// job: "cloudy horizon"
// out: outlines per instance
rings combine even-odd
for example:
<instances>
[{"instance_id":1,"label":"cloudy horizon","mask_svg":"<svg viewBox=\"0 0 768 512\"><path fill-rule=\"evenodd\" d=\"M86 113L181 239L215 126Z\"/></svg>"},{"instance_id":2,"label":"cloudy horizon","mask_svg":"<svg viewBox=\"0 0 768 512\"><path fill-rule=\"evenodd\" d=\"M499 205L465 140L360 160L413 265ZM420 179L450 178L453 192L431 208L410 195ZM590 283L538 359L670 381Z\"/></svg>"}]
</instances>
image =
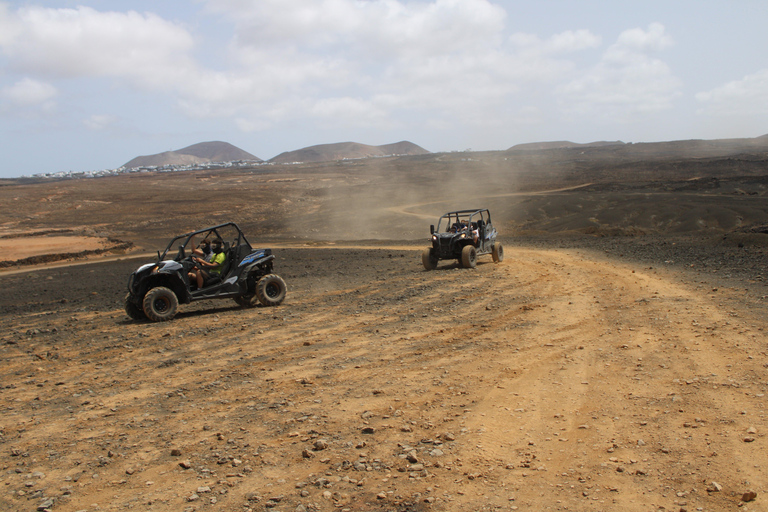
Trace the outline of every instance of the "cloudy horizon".
<instances>
[{"instance_id":1,"label":"cloudy horizon","mask_svg":"<svg viewBox=\"0 0 768 512\"><path fill-rule=\"evenodd\" d=\"M193 2L55 1L0 2L0 124L2 131L0 178L61 171L87 171L117 167L137 156L179 149L202 141L223 140L265 160L284 152L314 145L350 141L377 146L407 140L431 151L502 150L517 144L551 140L648 142L668 140L755 137L768 133L768 38L764 30L768 8L758 1L650 1L632 6L612 2L555 0L526 4L509 0L198 0Z\"/></svg>"}]
</instances>

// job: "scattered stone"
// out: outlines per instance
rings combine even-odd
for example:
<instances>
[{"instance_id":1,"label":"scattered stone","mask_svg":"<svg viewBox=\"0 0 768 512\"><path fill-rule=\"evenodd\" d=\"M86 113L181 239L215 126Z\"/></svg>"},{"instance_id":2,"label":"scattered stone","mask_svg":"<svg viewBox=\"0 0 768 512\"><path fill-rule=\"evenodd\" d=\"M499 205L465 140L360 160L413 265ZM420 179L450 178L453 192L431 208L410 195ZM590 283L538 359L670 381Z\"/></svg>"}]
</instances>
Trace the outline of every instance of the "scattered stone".
<instances>
[{"instance_id":1,"label":"scattered stone","mask_svg":"<svg viewBox=\"0 0 768 512\"><path fill-rule=\"evenodd\" d=\"M184 469L191 469L192 466L191 461L187 460L186 460L179 462L179 466Z\"/></svg>"},{"instance_id":2,"label":"scattered stone","mask_svg":"<svg viewBox=\"0 0 768 512\"><path fill-rule=\"evenodd\" d=\"M757 493L753 491L749 491L745 492L742 496L741 500L744 502L750 502L756 499L757 495Z\"/></svg>"},{"instance_id":3,"label":"scattered stone","mask_svg":"<svg viewBox=\"0 0 768 512\"><path fill-rule=\"evenodd\" d=\"M52 508L55 502L53 498L49 498L47 499L46 499L38 505L37 510L42 512ZM743 500L746 501L751 501L749 500Z\"/></svg>"},{"instance_id":4,"label":"scattered stone","mask_svg":"<svg viewBox=\"0 0 768 512\"><path fill-rule=\"evenodd\" d=\"M181 450L176 448L171 450L171 456L181 456L182 454Z\"/></svg>"},{"instance_id":5,"label":"scattered stone","mask_svg":"<svg viewBox=\"0 0 768 512\"><path fill-rule=\"evenodd\" d=\"M313 446L315 451L321 451L327 449L329 445L327 441L323 439L319 439L315 441Z\"/></svg>"},{"instance_id":6,"label":"scattered stone","mask_svg":"<svg viewBox=\"0 0 768 512\"><path fill-rule=\"evenodd\" d=\"M721 492L722 490L722 486L718 483L714 481L709 484L709 485L706 489L706 491L712 493L717 492Z\"/></svg>"}]
</instances>

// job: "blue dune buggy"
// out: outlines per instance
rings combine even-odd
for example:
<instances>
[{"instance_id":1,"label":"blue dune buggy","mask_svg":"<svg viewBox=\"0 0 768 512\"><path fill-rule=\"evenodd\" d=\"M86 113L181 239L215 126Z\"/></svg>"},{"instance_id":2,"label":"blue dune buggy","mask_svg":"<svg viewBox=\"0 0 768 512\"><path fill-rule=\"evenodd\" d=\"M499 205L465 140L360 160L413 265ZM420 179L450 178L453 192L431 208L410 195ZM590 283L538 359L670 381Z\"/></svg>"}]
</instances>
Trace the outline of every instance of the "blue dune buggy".
<instances>
[{"instance_id":1,"label":"blue dune buggy","mask_svg":"<svg viewBox=\"0 0 768 512\"><path fill-rule=\"evenodd\" d=\"M273 261L275 257L270 249L254 249L236 224L230 222L180 235L172 239L162 253L158 251L158 262L142 265L130 275L125 305L125 312L134 320L169 321L176 315L179 303L184 304L199 300L232 298L238 304L244 307L267 306L276 306L282 303L286 295L286 285L282 278L273 273ZM189 274L194 272L197 265L193 258L193 252L197 254L196 242L211 241L219 238L226 258L219 276L197 289L195 279L190 279Z\"/></svg>"}]
</instances>

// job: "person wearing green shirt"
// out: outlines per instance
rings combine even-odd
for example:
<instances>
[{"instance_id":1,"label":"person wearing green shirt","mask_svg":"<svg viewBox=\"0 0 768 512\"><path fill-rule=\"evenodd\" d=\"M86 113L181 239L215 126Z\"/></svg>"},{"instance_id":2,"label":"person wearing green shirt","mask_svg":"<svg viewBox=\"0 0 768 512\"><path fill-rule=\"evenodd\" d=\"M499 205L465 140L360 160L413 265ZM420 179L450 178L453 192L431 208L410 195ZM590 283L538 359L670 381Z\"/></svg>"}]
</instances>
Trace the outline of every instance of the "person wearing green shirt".
<instances>
[{"instance_id":1,"label":"person wearing green shirt","mask_svg":"<svg viewBox=\"0 0 768 512\"><path fill-rule=\"evenodd\" d=\"M192 260L196 263L197 269L195 273L195 277L198 289L208 286L221 277L221 272L226 262L226 255L223 249L223 241L219 238L215 238L211 244L211 248L213 255L209 261L194 256Z\"/></svg>"}]
</instances>

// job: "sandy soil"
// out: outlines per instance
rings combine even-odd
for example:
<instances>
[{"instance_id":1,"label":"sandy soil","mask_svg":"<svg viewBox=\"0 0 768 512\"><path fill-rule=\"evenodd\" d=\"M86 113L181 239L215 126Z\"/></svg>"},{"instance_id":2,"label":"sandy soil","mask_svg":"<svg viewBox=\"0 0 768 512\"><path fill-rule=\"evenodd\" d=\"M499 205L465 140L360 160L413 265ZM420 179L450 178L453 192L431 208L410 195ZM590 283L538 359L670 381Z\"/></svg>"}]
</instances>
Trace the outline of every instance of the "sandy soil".
<instances>
[{"instance_id":1,"label":"sandy soil","mask_svg":"<svg viewBox=\"0 0 768 512\"><path fill-rule=\"evenodd\" d=\"M186 173L147 173L88 180L37 180L0 183L1 234L46 235L46 244L70 235L114 243L99 254L81 250L85 241L0 266L0 511L366 511L569 510L684 511L765 510L766 484L768 263L767 154L645 154L650 146L634 144L621 159L612 148L573 151L463 153ZM185 304L172 323L133 323L122 310L128 275L174 235L224 221L237 221L251 241L275 248L277 271L289 285L288 299L278 308L241 309L229 300ZM445 210L489 207L506 246L506 261L494 265L486 255L474 270L445 265L432 272L423 270L420 254L430 226ZM10 251L23 251L24 239L12 239Z\"/></svg>"},{"instance_id":2,"label":"sandy soil","mask_svg":"<svg viewBox=\"0 0 768 512\"><path fill-rule=\"evenodd\" d=\"M130 322L120 306L127 275L140 261L129 260L0 276L6 294L1 298L0 510L120 510L632 510L762 510L766 489L766 320L762 283L739 282L724 288L683 267L665 268L584 248L506 246L506 261L495 265L485 256L474 270L445 265L430 273L420 266L420 246L399 242L390 248L278 248L276 270L289 284L289 297L279 308L239 309L230 301L213 301L184 306L174 322L159 324Z\"/></svg>"},{"instance_id":3,"label":"sandy soil","mask_svg":"<svg viewBox=\"0 0 768 512\"><path fill-rule=\"evenodd\" d=\"M6 257L11 254L16 259L25 259L30 257L58 253L75 253L83 251L95 251L104 247L108 243L105 239L83 236L58 236L52 237L43 236L39 237L9 238L4 239L0 238L0 253Z\"/></svg>"}]
</instances>

